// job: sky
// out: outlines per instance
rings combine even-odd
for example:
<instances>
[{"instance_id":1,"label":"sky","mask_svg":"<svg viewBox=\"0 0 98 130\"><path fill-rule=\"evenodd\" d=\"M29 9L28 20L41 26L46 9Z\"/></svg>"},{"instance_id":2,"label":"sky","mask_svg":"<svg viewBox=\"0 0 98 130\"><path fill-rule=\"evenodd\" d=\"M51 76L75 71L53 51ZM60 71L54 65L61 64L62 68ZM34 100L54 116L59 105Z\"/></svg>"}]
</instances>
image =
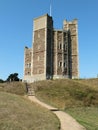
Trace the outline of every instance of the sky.
<instances>
[{"instance_id":1,"label":"sky","mask_svg":"<svg viewBox=\"0 0 98 130\"><path fill-rule=\"evenodd\" d=\"M63 20L66 19L70 21L76 18L78 19L78 32L79 54L79 66L80 78L96 78L98 75L98 0L0 0L0 79L6 80L8 76L12 73L17 73L19 74L19 78L23 78L24 56L24 47L27 46L31 48L32 47L33 25L33 19L42 15L46 14L50 14L50 1L52 6L51 13L53 18L54 24L54 28L57 29L62 29L63 24Z\"/></svg>"}]
</instances>

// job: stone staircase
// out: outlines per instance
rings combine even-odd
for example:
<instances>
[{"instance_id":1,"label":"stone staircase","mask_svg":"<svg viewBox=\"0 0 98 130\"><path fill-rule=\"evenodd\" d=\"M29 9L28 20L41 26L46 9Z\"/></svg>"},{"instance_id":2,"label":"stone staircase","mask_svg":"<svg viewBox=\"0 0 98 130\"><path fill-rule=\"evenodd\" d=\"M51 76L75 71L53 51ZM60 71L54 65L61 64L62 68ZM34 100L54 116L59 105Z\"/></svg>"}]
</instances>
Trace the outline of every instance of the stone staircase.
<instances>
[{"instance_id":1,"label":"stone staircase","mask_svg":"<svg viewBox=\"0 0 98 130\"><path fill-rule=\"evenodd\" d=\"M33 87L28 86L28 96L35 96L35 93Z\"/></svg>"},{"instance_id":2,"label":"stone staircase","mask_svg":"<svg viewBox=\"0 0 98 130\"><path fill-rule=\"evenodd\" d=\"M26 87L27 95L30 96L35 96L35 92L33 87L32 87L26 83Z\"/></svg>"}]
</instances>

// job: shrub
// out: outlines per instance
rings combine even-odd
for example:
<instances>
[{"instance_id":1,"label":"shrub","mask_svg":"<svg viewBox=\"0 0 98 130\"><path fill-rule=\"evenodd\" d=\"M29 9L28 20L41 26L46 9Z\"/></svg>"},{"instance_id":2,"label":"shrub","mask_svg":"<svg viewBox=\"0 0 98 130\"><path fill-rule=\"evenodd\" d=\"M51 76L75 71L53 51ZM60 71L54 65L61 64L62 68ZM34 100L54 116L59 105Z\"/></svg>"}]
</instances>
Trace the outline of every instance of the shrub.
<instances>
[{"instance_id":1,"label":"shrub","mask_svg":"<svg viewBox=\"0 0 98 130\"><path fill-rule=\"evenodd\" d=\"M4 80L0 79L0 83L4 83Z\"/></svg>"}]
</instances>

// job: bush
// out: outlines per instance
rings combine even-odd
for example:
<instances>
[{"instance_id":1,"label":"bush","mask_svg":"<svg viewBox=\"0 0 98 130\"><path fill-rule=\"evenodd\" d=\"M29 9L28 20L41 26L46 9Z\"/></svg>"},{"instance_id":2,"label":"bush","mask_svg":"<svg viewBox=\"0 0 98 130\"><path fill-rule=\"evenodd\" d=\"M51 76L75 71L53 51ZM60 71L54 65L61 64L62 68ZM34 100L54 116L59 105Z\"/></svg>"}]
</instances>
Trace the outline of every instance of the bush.
<instances>
[{"instance_id":1,"label":"bush","mask_svg":"<svg viewBox=\"0 0 98 130\"><path fill-rule=\"evenodd\" d=\"M4 80L0 79L0 83L4 83Z\"/></svg>"},{"instance_id":2,"label":"bush","mask_svg":"<svg viewBox=\"0 0 98 130\"><path fill-rule=\"evenodd\" d=\"M10 74L7 79L7 81L11 82L14 81L19 81L18 74L19 73L12 73L14 74Z\"/></svg>"}]
</instances>

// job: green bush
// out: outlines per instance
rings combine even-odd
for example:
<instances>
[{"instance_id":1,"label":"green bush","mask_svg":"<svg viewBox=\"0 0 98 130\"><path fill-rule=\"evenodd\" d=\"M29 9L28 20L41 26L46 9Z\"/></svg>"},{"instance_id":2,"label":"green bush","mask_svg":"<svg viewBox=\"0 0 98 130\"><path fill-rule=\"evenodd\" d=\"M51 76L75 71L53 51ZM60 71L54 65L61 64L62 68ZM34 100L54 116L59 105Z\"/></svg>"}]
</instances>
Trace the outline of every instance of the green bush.
<instances>
[{"instance_id":1,"label":"green bush","mask_svg":"<svg viewBox=\"0 0 98 130\"><path fill-rule=\"evenodd\" d=\"M4 83L4 80L0 79L0 83Z\"/></svg>"}]
</instances>

